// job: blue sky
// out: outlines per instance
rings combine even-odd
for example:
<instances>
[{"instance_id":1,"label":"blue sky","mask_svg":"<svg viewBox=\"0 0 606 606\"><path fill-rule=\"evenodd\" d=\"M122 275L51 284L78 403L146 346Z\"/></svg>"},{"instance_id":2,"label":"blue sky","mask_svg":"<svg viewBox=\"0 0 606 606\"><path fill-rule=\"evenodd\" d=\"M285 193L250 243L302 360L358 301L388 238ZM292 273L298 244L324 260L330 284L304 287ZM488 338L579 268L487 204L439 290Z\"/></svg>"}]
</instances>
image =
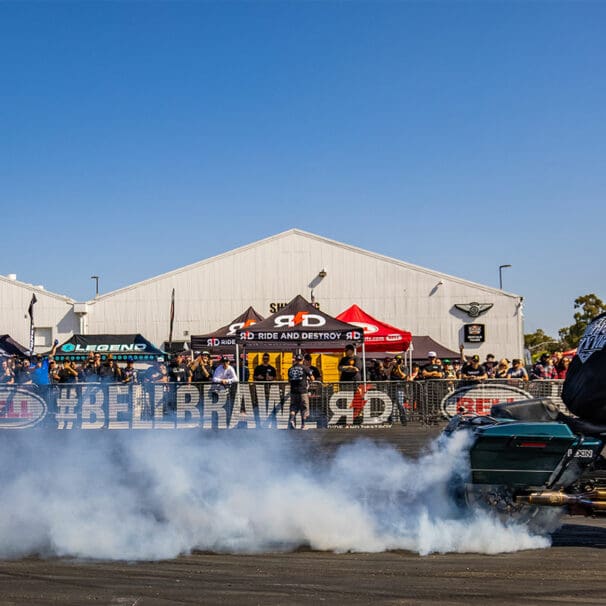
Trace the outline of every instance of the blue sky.
<instances>
[{"instance_id":1,"label":"blue sky","mask_svg":"<svg viewBox=\"0 0 606 606\"><path fill-rule=\"evenodd\" d=\"M606 299L603 241L606 181L606 37L606 3L593 2L264 2L36 2L0 2L0 55L2 63L0 105L0 198L4 229L0 272L85 301L94 295L93 273L100 276L100 291L106 292L295 227L483 284L498 286L498 265L512 264L502 272L504 289L525 296L526 333L541 328L553 336L572 321L574 298L591 292Z\"/></svg>"}]
</instances>

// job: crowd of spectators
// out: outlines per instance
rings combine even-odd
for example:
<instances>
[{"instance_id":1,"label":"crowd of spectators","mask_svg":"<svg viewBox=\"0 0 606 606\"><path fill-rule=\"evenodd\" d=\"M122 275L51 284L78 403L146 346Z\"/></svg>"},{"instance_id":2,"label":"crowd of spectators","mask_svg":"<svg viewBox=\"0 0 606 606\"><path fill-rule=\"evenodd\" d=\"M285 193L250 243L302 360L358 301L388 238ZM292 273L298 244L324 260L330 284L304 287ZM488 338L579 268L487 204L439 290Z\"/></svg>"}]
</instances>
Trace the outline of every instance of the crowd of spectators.
<instances>
[{"instance_id":1,"label":"crowd of spectators","mask_svg":"<svg viewBox=\"0 0 606 606\"><path fill-rule=\"evenodd\" d=\"M37 385L101 382L108 382L128 384L141 383L215 383L218 387L251 379L247 364L241 364L239 377L227 356L212 359L209 351L195 352L193 356L175 355L167 362L158 362L143 370L136 369L134 358L128 358L122 366L109 354L105 356L99 353L90 352L85 360L79 363L66 358L56 362L54 358L56 343L48 357L36 356L29 358L6 357L0 361L0 384ZM490 379L510 379L533 380L564 379L571 359L559 352L541 355L538 361L527 370L521 359L496 359L493 354L488 354L482 363L478 354L466 357L461 347L460 359L439 359L434 351L428 352L427 361L423 364L413 363L409 369L402 355L369 360L366 374L368 381L409 381L433 379L461 380L468 382ZM362 361L352 345L347 345L343 356L338 362L339 381L359 383L363 377ZM252 380L256 382L269 382L279 380L278 372L270 362L270 354L264 353L261 362L252 371ZM310 371L314 381L322 381L321 371L311 363L311 355L305 353L303 363Z\"/></svg>"}]
</instances>

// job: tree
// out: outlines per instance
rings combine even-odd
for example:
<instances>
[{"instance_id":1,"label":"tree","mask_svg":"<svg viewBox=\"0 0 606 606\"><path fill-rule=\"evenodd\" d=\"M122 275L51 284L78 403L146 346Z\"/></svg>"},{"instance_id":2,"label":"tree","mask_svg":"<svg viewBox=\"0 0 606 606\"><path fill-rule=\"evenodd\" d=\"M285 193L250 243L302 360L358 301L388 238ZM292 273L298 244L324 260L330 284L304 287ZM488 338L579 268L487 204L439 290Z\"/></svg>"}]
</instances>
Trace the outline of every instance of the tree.
<instances>
[{"instance_id":1,"label":"tree","mask_svg":"<svg viewBox=\"0 0 606 606\"><path fill-rule=\"evenodd\" d=\"M533 333L524 335L524 342L525 348L529 350L533 358L537 357L543 352L552 353L561 349L561 343L548 335L541 329L538 329Z\"/></svg>"},{"instance_id":2,"label":"tree","mask_svg":"<svg viewBox=\"0 0 606 606\"><path fill-rule=\"evenodd\" d=\"M578 311L574 313L574 317L575 323L559 330L559 336L565 349L576 348L588 324L596 317L602 313L606 312L606 306L602 300L594 294L588 294L575 299L574 306Z\"/></svg>"}]
</instances>

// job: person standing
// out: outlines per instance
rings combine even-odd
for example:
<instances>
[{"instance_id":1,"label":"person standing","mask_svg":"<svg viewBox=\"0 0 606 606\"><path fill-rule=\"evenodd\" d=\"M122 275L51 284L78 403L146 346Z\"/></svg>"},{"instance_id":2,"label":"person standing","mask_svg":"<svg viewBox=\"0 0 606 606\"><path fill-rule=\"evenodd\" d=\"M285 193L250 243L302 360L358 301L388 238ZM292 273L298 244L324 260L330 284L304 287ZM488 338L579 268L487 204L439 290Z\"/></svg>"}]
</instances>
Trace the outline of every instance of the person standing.
<instances>
[{"instance_id":1,"label":"person standing","mask_svg":"<svg viewBox=\"0 0 606 606\"><path fill-rule=\"evenodd\" d=\"M290 396L291 400L290 405L288 429L295 429L296 425L296 414L300 413L300 427L302 430L306 429L306 421L309 415L309 382L312 377L311 370L304 365L304 358L302 354L297 354L291 367L288 371L288 377L290 388Z\"/></svg>"},{"instance_id":2,"label":"person standing","mask_svg":"<svg viewBox=\"0 0 606 606\"><path fill-rule=\"evenodd\" d=\"M277 378L277 371L275 367L270 364L270 357L268 353L264 353L262 357L262 362L255 367L253 374L253 380L261 382L275 381Z\"/></svg>"},{"instance_id":3,"label":"person standing","mask_svg":"<svg viewBox=\"0 0 606 606\"><path fill-rule=\"evenodd\" d=\"M339 380L342 382L357 382L361 381L361 372L362 370L361 365L358 359L355 355L355 350L353 345L349 344L345 347L345 355L340 359L338 367L340 374Z\"/></svg>"}]
</instances>

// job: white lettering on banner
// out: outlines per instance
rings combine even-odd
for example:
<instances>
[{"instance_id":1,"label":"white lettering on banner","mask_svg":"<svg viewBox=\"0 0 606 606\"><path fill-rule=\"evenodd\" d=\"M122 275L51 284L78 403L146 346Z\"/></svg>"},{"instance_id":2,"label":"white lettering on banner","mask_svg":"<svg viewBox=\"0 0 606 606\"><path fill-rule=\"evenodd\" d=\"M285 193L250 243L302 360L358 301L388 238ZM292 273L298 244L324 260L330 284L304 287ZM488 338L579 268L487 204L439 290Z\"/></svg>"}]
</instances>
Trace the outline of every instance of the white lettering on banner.
<instances>
[{"instance_id":1,"label":"white lettering on banner","mask_svg":"<svg viewBox=\"0 0 606 606\"><path fill-rule=\"evenodd\" d=\"M278 328L287 326L292 328L298 325L309 328L324 326L327 322L323 316L303 311L304 312L299 312L295 315L289 314L278 316L274 319L274 326Z\"/></svg>"},{"instance_id":2,"label":"white lettering on banner","mask_svg":"<svg viewBox=\"0 0 606 606\"><path fill-rule=\"evenodd\" d=\"M354 394L353 392L340 391L332 395L328 404L330 415L330 420L329 425L338 425L343 419L346 425L353 425L354 412L352 405Z\"/></svg>"},{"instance_id":3,"label":"white lettering on banner","mask_svg":"<svg viewBox=\"0 0 606 606\"><path fill-rule=\"evenodd\" d=\"M108 429L130 429L129 408L129 385L110 385L108 389Z\"/></svg>"},{"instance_id":4,"label":"white lettering on banner","mask_svg":"<svg viewBox=\"0 0 606 606\"><path fill-rule=\"evenodd\" d=\"M177 410L176 421L179 428L194 428L199 426L201 416L198 407L200 403L200 393L196 386L189 385L179 386L176 396Z\"/></svg>"},{"instance_id":5,"label":"white lettering on banner","mask_svg":"<svg viewBox=\"0 0 606 606\"><path fill-rule=\"evenodd\" d=\"M104 409L104 396L103 391L98 385L93 386L88 386L83 390L81 412L81 428L86 430L91 429L100 429L104 427L106 421Z\"/></svg>"},{"instance_id":6,"label":"white lettering on banner","mask_svg":"<svg viewBox=\"0 0 606 606\"><path fill-rule=\"evenodd\" d=\"M231 335L235 335L237 331L245 326L245 322L239 322L233 324L229 326L227 334L231 336Z\"/></svg>"}]
</instances>

